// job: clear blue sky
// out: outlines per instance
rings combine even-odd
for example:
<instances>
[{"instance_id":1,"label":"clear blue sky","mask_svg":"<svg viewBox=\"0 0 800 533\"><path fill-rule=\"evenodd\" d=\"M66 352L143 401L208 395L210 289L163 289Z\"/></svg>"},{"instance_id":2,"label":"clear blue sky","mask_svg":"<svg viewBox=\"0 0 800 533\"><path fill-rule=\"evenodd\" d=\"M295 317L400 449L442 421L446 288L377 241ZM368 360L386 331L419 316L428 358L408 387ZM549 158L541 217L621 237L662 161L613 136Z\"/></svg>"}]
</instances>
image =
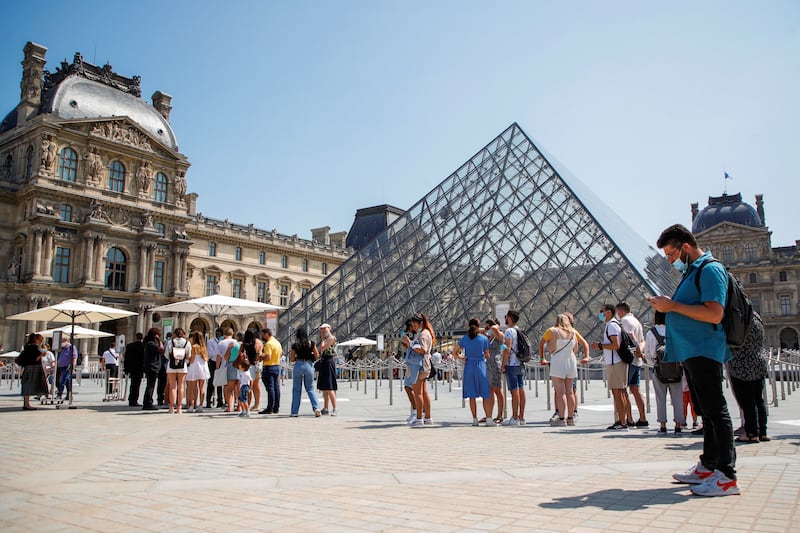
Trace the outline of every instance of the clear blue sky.
<instances>
[{"instance_id":1,"label":"clear blue sky","mask_svg":"<svg viewBox=\"0 0 800 533\"><path fill-rule=\"evenodd\" d=\"M800 236L798 224L800 129L800 2L643 2L301 1L75 1L3 2L0 8L0 101L7 112L18 103L23 45L29 40L48 47L48 68L79 51L94 64L110 62L119 74L141 76L145 99L158 89L173 96L172 122L181 150L193 164L187 176L189 190L200 193L198 210L209 216L310 238L310 228L328 225L334 231L349 230L357 208L387 203L406 209L514 121L626 218L649 243L670 223L690 224L690 204L722 193L724 170L734 177L727 192L741 192L749 204L762 192L774 246L793 244Z\"/></svg>"}]
</instances>

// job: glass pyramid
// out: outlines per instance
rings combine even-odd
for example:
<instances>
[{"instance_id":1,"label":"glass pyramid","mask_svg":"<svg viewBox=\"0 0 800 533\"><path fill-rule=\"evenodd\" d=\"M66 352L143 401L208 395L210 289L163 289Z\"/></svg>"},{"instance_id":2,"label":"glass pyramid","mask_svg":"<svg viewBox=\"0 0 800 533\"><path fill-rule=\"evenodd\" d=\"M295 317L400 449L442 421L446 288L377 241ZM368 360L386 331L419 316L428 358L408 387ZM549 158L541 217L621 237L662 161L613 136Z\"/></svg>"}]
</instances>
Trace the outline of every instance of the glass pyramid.
<instances>
[{"instance_id":1,"label":"glass pyramid","mask_svg":"<svg viewBox=\"0 0 800 533\"><path fill-rule=\"evenodd\" d=\"M312 331L324 322L330 323L339 339L377 334L396 335L407 317L420 310L429 316L438 336L465 329L469 317L492 317L497 302L507 302L521 313L519 326L536 338L555 323L556 315L567 310L575 314L577 330L588 336L601 334L601 326L596 317L601 305L626 300L642 322L651 319L651 309L645 298L653 294L671 294L678 280L665 258L558 162L542 150L514 123L409 209L404 216L397 220L281 315L282 336L287 337L301 324Z\"/></svg>"}]
</instances>

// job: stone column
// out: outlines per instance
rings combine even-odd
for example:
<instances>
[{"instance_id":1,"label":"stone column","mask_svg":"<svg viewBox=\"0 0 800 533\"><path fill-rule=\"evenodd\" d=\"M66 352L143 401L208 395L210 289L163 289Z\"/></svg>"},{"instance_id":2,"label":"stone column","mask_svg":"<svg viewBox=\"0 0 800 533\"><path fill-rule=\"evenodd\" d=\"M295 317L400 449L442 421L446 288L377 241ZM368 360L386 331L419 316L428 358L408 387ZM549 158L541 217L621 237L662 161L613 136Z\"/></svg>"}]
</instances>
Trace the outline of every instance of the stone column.
<instances>
[{"instance_id":1,"label":"stone column","mask_svg":"<svg viewBox=\"0 0 800 533\"><path fill-rule=\"evenodd\" d=\"M148 243L147 249L146 270L146 286L149 288L154 288L154 278L153 280L154 272L155 249L156 245L152 243Z\"/></svg>"},{"instance_id":2,"label":"stone column","mask_svg":"<svg viewBox=\"0 0 800 533\"><path fill-rule=\"evenodd\" d=\"M180 277L180 250L175 250L173 254L173 292L180 292L181 285L179 275Z\"/></svg>"},{"instance_id":3,"label":"stone column","mask_svg":"<svg viewBox=\"0 0 800 533\"><path fill-rule=\"evenodd\" d=\"M83 242L84 252L84 280L88 282L92 281L93 250L94 244L93 240L95 235L89 233L84 236Z\"/></svg>"},{"instance_id":4,"label":"stone column","mask_svg":"<svg viewBox=\"0 0 800 533\"><path fill-rule=\"evenodd\" d=\"M140 332L144 334L145 322L146 315L148 308L144 305L138 305L136 309L138 313L136 321L136 330L134 333ZM133 342L135 340L135 336L134 338L129 342Z\"/></svg>"},{"instance_id":5,"label":"stone column","mask_svg":"<svg viewBox=\"0 0 800 533\"><path fill-rule=\"evenodd\" d=\"M33 261L32 272L35 277L41 275L42 249L42 245L44 230L41 228L37 228L33 230L34 240Z\"/></svg>"},{"instance_id":6,"label":"stone column","mask_svg":"<svg viewBox=\"0 0 800 533\"><path fill-rule=\"evenodd\" d=\"M146 274L147 274L147 267L148 251L145 243L141 243L139 251L140 251L139 258L139 274L138 285L140 289L148 286Z\"/></svg>"},{"instance_id":7,"label":"stone column","mask_svg":"<svg viewBox=\"0 0 800 533\"><path fill-rule=\"evenodd\" d=\"M104 258L103 249L103 242L104 240L102 236L99 235L95 237L94 265L93 280L94 280L102 284L104 282L103 277L104 269L103 271L102 263Z\"/></svg>"},{"instance_id":8,"label":"stone column","mask_svg":"<svg viewBox=\"0 0 800 533\"><path fill-rule=\"evenodd\" d=\"M180 257L180 286L182 292L188 292L187 266L189 250L182 250Z\"/></svg>"},{"instance_id":9,"label":"stone column","mask_svg":"<svg viewBox=\"0 0 800 533\"><path fill-rule=\"evenodd\" d=\"M45 230L44 252L43 275L46 277L52 277L52 269L54 250L54 235L55 231L52 229Z\"/></svg>"}]
</instances>

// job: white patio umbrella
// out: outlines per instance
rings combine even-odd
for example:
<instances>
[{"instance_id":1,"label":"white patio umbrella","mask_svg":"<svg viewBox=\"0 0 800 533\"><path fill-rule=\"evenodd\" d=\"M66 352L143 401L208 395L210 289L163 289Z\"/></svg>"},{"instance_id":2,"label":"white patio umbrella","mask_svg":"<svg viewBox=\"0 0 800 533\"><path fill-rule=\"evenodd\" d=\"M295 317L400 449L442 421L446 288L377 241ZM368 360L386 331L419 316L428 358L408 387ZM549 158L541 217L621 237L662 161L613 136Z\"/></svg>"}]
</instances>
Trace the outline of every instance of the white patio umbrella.
<instances>
[{"instance_id":1,"label":"white patio umbrella","mask_svg":"<svg viewBox=\"0 0 800 533\"><path fill-rule=\"evenodd\" d=\"M0 358L15 358L20 355L20 352L16 351L11 351L0 354Z\"/></svg>"},{"instance_id":2,"label":"white patio umbrella","mask_svg":"<svg viewBox=\"0 0 800 533\"><path fill-rule=\"evenodd\" d=\"M377 345L377 341L373 340L363 337L356 337L358 338L351 339L337 344L337 346L345 347L352 346L368 346Z\"/></svg>"},{"instance_id":3,"label":"white patio umbrella","mask_svg":"<svg viewBox=\"0 0 800 533\"><path fill-rule=\"evenodd\" d=\"M59 331L76 339L89 338L97 338L114 336L114 334L98 330L91 329L76 325L73 330L71 325L59 327L37 332L45 337L52 337L55 332Z\"/></svg>"},{"instance_id":4,"label":"white patio umbrella","mask_svg":"<svg viewBox=\"0 0 800 533\"><path fill-rule=\"evenodd\" d=\"M75 323L87 323L102 322L136 315L136 313L106 306L99 305L76 299L69 299L53 305L6 317L11 320L42 321L62 323L69 323L70 338L74 340ZM72 393L70 388L69 396L70 406L72 402Z\"/></svg>"},{"instance_id":5,"label":"white patio umbrella","mask_svg":"<svg viewBox=\"0 0 800 533\"><path fill-rule=\"evenodd\" d=\"M217 317L224 315L246 315L260 313L266 311L281 310L285 307L260 302L215 294L214 295L197 298L160 306L153 308L154 311L208 314Z\"/></svg>"}]
</instances>

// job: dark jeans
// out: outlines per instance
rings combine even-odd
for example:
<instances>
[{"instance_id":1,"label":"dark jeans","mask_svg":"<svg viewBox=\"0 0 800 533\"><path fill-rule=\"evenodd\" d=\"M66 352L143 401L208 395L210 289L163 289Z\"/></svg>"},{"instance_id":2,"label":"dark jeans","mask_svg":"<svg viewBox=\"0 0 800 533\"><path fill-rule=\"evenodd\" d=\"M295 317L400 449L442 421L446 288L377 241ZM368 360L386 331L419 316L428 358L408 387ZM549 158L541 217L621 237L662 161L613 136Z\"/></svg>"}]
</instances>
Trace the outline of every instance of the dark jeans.
<instances>
[{"instance_id":1,"label":"dark jeans","mask_svg":"<svg viewBox=\"0 0 800 533\"><path fill-rule=\"evenodd\" d=\"M731 376L730 380L734 394L739 405L743 412L745 432L749 436L767 436L767 411L763 396L764 386L764 379L749 381L740 380Z\"/></svg>"},{"instance_id":2,"label":"dark jeans","mask_svg":"<svg viewBox=\"0 0 800 533\"><path fill-rule=\"evenodd\" d=\"M108 378L119 378L119 365L106 365L105 368L108 373ZM111 394L113 390L110 380L107 385L107 389L106 394Z\"/></svg>"},{"instance_id":3,"label":"dark jeans","mask_svg":"<svg viewBox=\"0 0 800 533\"><path fill-rule=\"evenodd\" d=\"M140 388L143 375L140 371L136 373L129 373L130 378L129 405L132 406L138 405L139 402Z\"/></svg>"},{"instance_id":4,"label":"dark jeans","mask_svg":"<svg viewBox=\"0 0 800 533\"><path fill-rule=\"evenodd\" d=\"M275 413L279 412L281 391L280 388L280 365L272 365L268 366L264 366L262 372L262 381L265 387L267 395L267 413Z\"/></svg>"},{"instance_id":5,"label":"dark jeans","mask_svg":"<svg viewBox=\"0 0 800 533\"><path fill-rule=\"evenodd\" d=\"M210 377L207 382L206 401L206 407L211 408L214 395L214 377L216 369L216 361L209 359L208 362L208 366L210 373ZM216 387L217 407L222 407L224 403L222 387Z\"/></svg>"},{"instance_id":6,"label":"dark jeans","mask_svg":"<svg viewBox=\"0 0 800 533\"><path fill-rule=\"evenodd\" d=\"M69 367L57 367L57 386L58 394L61 395L65 390L65 388L68 393L71 389L71 372Z\"/></svg>"},{"instance_id":7,"label":"dark jeans","mask_svg":"<svg viewBox=\"0 0 800 533\"><path fill-rule=\"evenodd\" d=\"M146 379L146 385L144 395L142 402L142 406L148 407L153 406L153 392L156 387L159 376L159 372L147 370L145 371Z\"/></svg>"},{"instance_id":8,"label":"dark jeans","mask_svg":"<svg viewBox=\"0 0 800 533\"><path fill-rule=\"evenodd\" d=\"M736 455L733 437L733 428L722 386L722 364L702 356L686 359L683 364L688 377L688 381L692 400L701 410L703 419L704 434L703 451L700 460L704 467L710 470L718 469L730 479L736 479L735 465Z\"/></svg>"}]
</instances>

